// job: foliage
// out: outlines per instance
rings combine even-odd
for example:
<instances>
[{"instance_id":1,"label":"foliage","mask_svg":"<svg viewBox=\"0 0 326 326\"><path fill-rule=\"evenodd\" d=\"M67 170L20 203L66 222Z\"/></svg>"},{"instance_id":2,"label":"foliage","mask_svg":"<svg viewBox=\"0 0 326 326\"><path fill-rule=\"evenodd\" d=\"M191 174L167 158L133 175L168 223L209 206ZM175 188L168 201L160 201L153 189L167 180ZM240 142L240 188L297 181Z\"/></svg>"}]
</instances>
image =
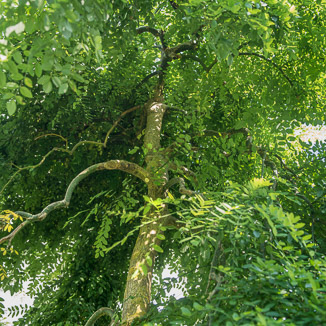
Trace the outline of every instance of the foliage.
<instances>
[{"instance_id":1,"label":"foliage","mask_svg":"<svg viewBox=\"0 0 326 326\"><path fill-rule=\"evenodd\" d=\"M128 324L155 325L245 325L308 325L325 323L325 284L326 144L322 139L312 143L297 136L296 130L304 125L325 126L324 102L325 94L325 1L295 0L288 1L204 0L175 1L159 0L128 1L78 0L10 0L0 3L0 55L0 199L1 287L14 293L19 292L26 280L30 281L27 293L34 297L34 303L16 325L84 325L96 310L104 306L115 310L115 318ZM184 298L177 300L166 295L173 284L183 288ZM137 316L131 311L140 292L147 300ZM162 273L166 266L177 272L180 279L164 279ZM98 319L97 325L108 325L110 315ZM127 299L129 289L136 290Z\"/></svg>"}]
</instances>

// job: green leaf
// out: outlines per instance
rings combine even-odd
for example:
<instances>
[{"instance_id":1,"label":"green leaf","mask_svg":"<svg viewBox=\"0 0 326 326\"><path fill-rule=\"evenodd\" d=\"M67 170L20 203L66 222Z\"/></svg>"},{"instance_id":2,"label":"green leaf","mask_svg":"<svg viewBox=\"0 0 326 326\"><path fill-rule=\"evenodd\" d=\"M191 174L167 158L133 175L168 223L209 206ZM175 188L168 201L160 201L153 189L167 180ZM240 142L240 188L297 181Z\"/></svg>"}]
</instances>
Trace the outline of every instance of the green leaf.
<instances>
[{"instance_id":1,"label":"green leaf","mask_svg":"<svg viewBox=\"0 0 326 326\"><path fill-rule=\"evenodd\" d=\"M60 87L62 83L60 78L56 76L54 77L52 77L52 81L53 83L56 87Z\"/></svg>"},{"instance_id":2,"label":"green leaf","mask_svg":"<svg viewBox=\"0 0 326 326\"><path fill-rule=\"evenodd\" d=\"M6 105L8 113L10 116L14 114L16 110L16 102L12 100L8 102L7 101Z\"/></svg>"},{"instance_id":3,"label":"green leaf","mask_svg":"<svg viewBox=\"0 0 326 326\"><path fill-rule=\"evenodd\" d=\"M163 253L163 249L159 246L155 244L154 243L153 249L154 247L154 250L160 253Z\"/></svg>"},{"instance_id":4,"label":"green leaf","mask_svg":"<svg viewBox=\"0 0 326 326\"><path fill-rule=\"evenodd\" d=\"M24 78L22 74L18 73L14 74L12 74L11 77L13 80L18 81L22 80Z\"/></svg>"},{"instance_id":5,"label":"green leaf","mask_svg":"<svg viewBox=\"0 0 326 326\"><path fill-rule=\"evenodd\" d=\"M67 92L68 88L68 84L66 83L64 83L60 85L58 92L59 94L63 94Z\"/></svg>"},{"instance_id":6,"label":"green leaf","mask_svg":"<svg viewBox=\"0 0 326 326\"><path fill-rule=\"evenodd\" d=\"M4 72L0 71L0 87L5 87L6 85L6 76Z\"/></svg>"},{"instance_id":7,"label":"green leaf","mask_svg":"<svg viewBox=\"0 0 326 326\"><path fill-rule=\"evenodd\" d=\"M45 55L47 56L43 57L42 62L42 69L46 71L51 71L54 64L54 59L52 55Z\"/></svg>"},{"instance_id":8,"label":"green leaf","mask_svg":"<svg viewBox=\"0 0 326 326\"><path fill-rule=\"evenodd\" d=\"M165 240L165 236L163 234L159 233L156 235L157 238L161 240Z\"/></svg>"},{"instance_id":9,"label":"green leaf","mask_svg":"<svg viewBox=\"0 0 326 326\"><path fill-rule=\"evenodd\" d=\"M146 256L146 261L149 267L150 265L150 268L153 264L153 262L150 256Z\"/></svg>"},{"instance_id":10,"label":"green leaf","mask_svg":"<svg viewBox=\"0 0 326 326\"><path fill-rule=\"evenodd\" d=\"M148 272L148 270L146 264L142 263L144 264L141 264L140 266L142 270L143 275L145 275L146 276Z\"/></svg>"},{"instance_id":11,"label":"green leaf","mask_svg":"<svg viewBox=\"0 0 326 326\"><path fill-rule=\"evenodd\" d=\"M128 154L134 154L138 151L139 147L137 146L136 145L133 149L128 152Z\"/></svg>"},{"instance_id":12,"label":"green leaf","mask_svg":"<svg viewBox=\"0 0 326 326\"><path fill-rule=\"evenodd\" d=\"M193 305L194 309L198 311L200 311L204 310L204 307L198 303L196 302L194 302Z\"/></svg>"},{"instance_id":13,"label":"green leaf","mask_svg":"<svg viewBox=\"0 0 326 326\"><path fill-rule=\"evenodd\" d=\"M42 73L42 68L40 64L38 62L35 66L35 73L37 77L41 77Z\"/></svg>"},{"instance_id":14,"label":"green leaf","mask_svg":"<svg viewBox=\"0 0 326 326\"><path fill-rule=\"evenodd\" d=\"M38 79L38 83L41 85L43 85L49 82L50 82L50 76L48 75L43 75L42 77Z\"/></svg>"},{"instance_id":15,"label":"green leaf","mask_svg":"<svg viewBox=\"0 0 326 326\"><path fill-rule=\"evenodd\" d=\"M75 92L77 92L77 86L76 85L72 80L68 80L68 83L71 89Z\"/></svg>"},{"instance_id":16,"label":"green leaf","mask_svg":"<svg viewBox=\"0 0 326 326\"><path fill-rule=\"evenodd\" d=\"M50 79L47 83L43 84L43 89L45 93L50 93L52 90L52 84Z\"/></svg>"},{"instance_id":17,"label":"green leaf","mask_svg":"<svg viewBox=\"0 0 326 326\"><path fill-rule=\"evenodd\" d=\"M187 317L190 317L192 315L190 310L189 309L185 307L181 307L182 314Z\"/></svg>"},{"instance_id":18,"label":"green leaf","mask_svg":"<svg viewBox=\"0 0 326 326\"><path fill-rule=\"evenodd\" d=\"M19 51L15 51L17 52L14 52L13 57L17 64L21 64L22 62L22 55Z\"/></svg>"},{"instance_id":19,"label":"green leaf","mask_svg":"<svg viewBox=\"0 0 326 326\"><path fill-rule=\"evenodd\" d=\"M77 81L84 83L85 83L85 79L80 75L75 73L71 73L70 76Z\"/></svg>"},{"instance_id":20,"label":"green leaf","mask_svg":"<svg viewBox=\"0 0 326 326\"><path fill-rule=\"evenodd\" d=\"M23 86L21 87L20 88L20 93L25 97L29 98L33 98L33 96L30 90L27 88Z\"/></svg>"},{"instance_id":21,"label":"green leaf","mask_svg":"<svg viewBox=\"0 0 326 326\"><path fill-rule=\"evenodd\" d=\"M16 64L11 60L6 63L10 73L12 74L16 74L18 73L18 69Z\"/></svg>"},{"instance_id":22,"label":"green leaf","mask_svg":"<svg viewBox=\"0 0 326 326\"><path fill-rule=\"evenodd\" d=\"M6 93L3 95L3 99L6 100L7 100L15 96L15 94L11 93Z\"/></svg>"}]
</instances>

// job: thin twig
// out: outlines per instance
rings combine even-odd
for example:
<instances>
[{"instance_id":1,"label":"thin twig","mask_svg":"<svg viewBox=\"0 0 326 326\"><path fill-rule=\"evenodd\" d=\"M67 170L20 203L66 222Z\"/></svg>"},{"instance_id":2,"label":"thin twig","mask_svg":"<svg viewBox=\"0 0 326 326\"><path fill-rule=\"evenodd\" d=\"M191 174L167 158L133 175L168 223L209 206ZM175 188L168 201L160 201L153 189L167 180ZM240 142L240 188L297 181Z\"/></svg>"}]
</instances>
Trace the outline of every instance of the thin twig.
<instances>
[{"instance_id":1,"label":"thin twig","mask_svg":"<svg viewBox=\"0 0 326 326\"><path fill-rule=\"evenodd\" d=\"M121 120L125 115L138 109L144 107L141 105L137 105L127 110L122 113L121 114L117 120L115 121L110 129L107 133L104 141L103 146L106 147L108 139L110 135L115 128Z\"/></svg>"},{"instance_id":2,"label":"thin twig","mask_svg":"<svg viewBox=\"0 0 326 326\"><path fill-rule=\"evenodd\" d=\"M36 140L37 140L44 137L53 136L61 138L65 143L66 144L66 148L68 148L68 140L62 136L58 134L52 133L48 133L50 134L45 134L37 137L33 139Z\"/></svg>"},{"instance_id":3,"label":"thin twig","mask_svg":"<svg viewBox=\"0 0 326 326\"><path fill-rule=\"evenodd\" d=\"M285 73L281 67L275 63L270 59L265 57L265 56L255 53L251 52L241 52L240 51L239 56L243 55L250 56L250 55L255 56L266 61L271 63L274 67L278 69L283 76L284 76L291 86L292 87L293 87L293 83L290 79Z\"/></svg>"}]
</instances>

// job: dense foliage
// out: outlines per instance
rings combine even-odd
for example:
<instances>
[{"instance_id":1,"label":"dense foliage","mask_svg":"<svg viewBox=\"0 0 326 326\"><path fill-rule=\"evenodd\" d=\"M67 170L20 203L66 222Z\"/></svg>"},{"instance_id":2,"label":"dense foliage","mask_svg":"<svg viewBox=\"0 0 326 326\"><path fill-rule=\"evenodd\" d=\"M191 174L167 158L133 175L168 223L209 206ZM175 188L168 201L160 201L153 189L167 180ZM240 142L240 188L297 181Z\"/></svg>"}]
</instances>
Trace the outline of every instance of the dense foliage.
<instances>
[{"instance_id":1,"label":"dense foliage","mask_svg":"<svg viewBox=\"0 0 326 326\"><path fill-rule=\"evenodd\" d=\"M0 112L0 238L0 276L2 289L19 293L25 281L29 281L28 294L34 298L34 307L11 309L12 313L23 310L23 316L15 325L85 325L94 312L104 306L113 309L115 319L125 325L318 325L326 323L326 263L325 259L326 203L326 142L303 142L295 132L304 124L318 126L324 124L326 2L307 0L276 1L214 0L169 1L165 0L71 0L9 0L1 3L0 78L1 105ZM176 299L167 294L173 285L183 288L184 298ZM95 324L108 325L111 321L111 310ZM163 271L167 268L178 273L178 278L165 278ZM144 304L134 300L143 295Z\"/></svg>"}]
</instances>

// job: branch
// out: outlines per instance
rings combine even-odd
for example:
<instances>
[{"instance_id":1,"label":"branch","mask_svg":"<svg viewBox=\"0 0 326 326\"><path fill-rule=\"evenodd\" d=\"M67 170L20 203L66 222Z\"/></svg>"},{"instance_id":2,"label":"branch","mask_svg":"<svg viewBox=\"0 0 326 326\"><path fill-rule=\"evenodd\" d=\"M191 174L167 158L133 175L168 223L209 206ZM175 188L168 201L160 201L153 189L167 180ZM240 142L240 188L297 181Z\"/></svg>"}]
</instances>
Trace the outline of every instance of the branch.
<instances>
[{"instance_id":1,"label":"branch","mask_svg":"<svg viewBox=\"0 0 326 326\"><path fill-rule=\"evenodd\" d=\"M194 61L197 61L199 64L200 62L200 64L206 72L210 72L208 71L210 70L201 59L194 55L182 55L182 58L186 59L190 59Z\"/></svg>"},{"instance_id":2,"label":"branch","mask_svg":"<svg viewBox=\"0 0 326 326\"><path fill-rule=\"evenodd\" d=\"M84 179L91 174L97 171L102 170L120 170L126 172L135 176L143 181L148 184L150 180L148 172L137 164L122 160L112 160L105 162L96 164L89 167L77 175L70 183L66 191L65 196L63 200L54 202L45 207L40 213L34 215L26 212L17 211L17 214L26 218L26 220L17 227L15 228L13 232L6 236L0 239L0 244L1 244L7 241L11 242L18 232L27 225L32 222L41 221L45 219L52 211L62 208L66 208L69 206L73 192L78 184Z\"/></svg>"},{"instance_id":3,"label":"branch","mask_svg":"<svg viewBox=\"0 0 326 326\"><path fill-rule=\"evenodd\" d=\"M136 88L140 87L140 86L146 82L151 78L154 76L159 74L161 72L159 71L155 71L151 73L145 77L144 78L142 81L137 84Z\"/></svg>"},{"instance_id":4,"label":"branch","mask_svg":"<svg viewBox=\"0 0 326 326\"><path fill-rule=\"evenodd\" d=\"M19 173L25 170L34 169L38 167L43 164L47 157L51 155L54 152L64 152L70 154L68 155L72 155L81 145L88 144L104 147L105 148L107 144L109 136L121 120L125 115L138 109L143 106L139 105L126 110L120 114L119 118L115 121L110 129L107 133L105 137L104 142L89 141L87 140L78 142L71 150L68 149L66 144L66 148L61 148L55 147L42 157L38 164L22 167L16 167L18 170L9 178L8 182L4 185L0 191L0 196L7 187ZM66 141L64 137L54 134L45 134L34 139L38 139L42 137L50 136L57 136Z\"/></svg>"},{"instance_id":5,"label":"branch","mask_svg":"<svg viewBox=\"0 0 326 326\"><path fill-rule=\"evenodd\" d=\"M197 194L195 193L197 192L188 189L185 187L185 183L184 179L180 177L178 177L171 179L165 186L165 188L166 190L173 186L173 185L178 184L179 184L179 192L182 194L189 195L189 196Z\"/></svg>"},{"instance_id":6,"label":"branch","mask_svg":"<svg viewBox=\"0 0 326 326\"><path fill-rule=\"evenodd\" d=\"M163 48L164 49L166 48L166 44L164 40L164 34L163 30L158 30L154 28L147 26L142 26L136 29L137 34L141 34L147 32L148 32L155 36L155 37L159 37Z\"/></svg>"},{"instance_id":7,"label":"branch","mask_svg":"<svg viewBox=\"0 0 326 326\"><path fill-rule=\"evenodd\" d=\"M170 169L180 173L180 170L185 175L192 178L195 183L198 184L198 182L196 174L192 171L187 168L188 167L182 166L177 166L174 162L170 162L169 165L169 167Z\"/></svg>"},{"instance_id":8,"label":"branch","mask_svg":"<svg viewBox=\"0 0 326 326\"><path fill-rule=\"evenodd\" d=\"M167 48L165 51L166 56L171 60L176 59L181 57L177 55L180 53L188 50L192 50L196 49L197 46L195 41L189 41L191 42L187 42L179 44L176 46L171 48Z\"/></svg>"},{"instance_id":9,"label":"branch","mask_svg":"<svg viewBox=\"0 0 326 326\"><path fill-rule=\"evenodd\" d=\"M179 5L174 2L175 1L169 0L169 2L175 11L176 10L179 8Z\"/></svg>"},{"instance_id":10,"label":"branch","mask_svg":"<svg viewBox=\"0 0 326 326\"><path fill-rule=\"evenodd\" d=\"M266 61L271 63L274 67L278 69L283 76L284 76L291 86L292 87L293 87L293 83L290 79L285 73L281 67L275 63L270 59L265 57L265 56L255 53L249 52L240 52L239 55L250 55L258 57Z\"/></svg>"},{"instance_id":11,"label":"branch","mask_svg":"<svg viewBox=\"0 0 326 326\"><path fill-rule=\"evenodd\" d=\"M120 114L119 118L115 121L109 131L107 132L103 146L106 147L108 139L110 135L115 128L121 120L125 115L138 109L142 107L142 105L137 105L127 110Z\"/></svg>"},{"instance_id":12,"label":"branch","mask_svg":"<svg viewBox=\"0 0 326 326\"><path fill-rule=\"evenodd\" d=\"M89 318L90 319L86 322L85 326L93 326L97 320L103 316L107 315L111 317L111 321L113 318L114 312L112 309L104 307L103 307L99 309Z\"/></svg>"}]
</instances>

